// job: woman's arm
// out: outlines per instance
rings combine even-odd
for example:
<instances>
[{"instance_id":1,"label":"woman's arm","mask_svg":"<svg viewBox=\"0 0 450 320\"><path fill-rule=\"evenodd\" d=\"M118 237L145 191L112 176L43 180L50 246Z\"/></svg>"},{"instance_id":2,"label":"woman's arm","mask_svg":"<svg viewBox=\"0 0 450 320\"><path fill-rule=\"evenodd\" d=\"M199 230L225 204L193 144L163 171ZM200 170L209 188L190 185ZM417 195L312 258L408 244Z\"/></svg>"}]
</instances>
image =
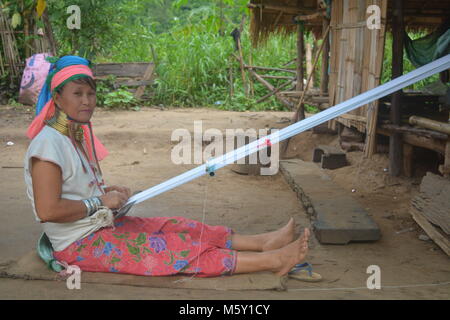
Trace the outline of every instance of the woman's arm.
<instances>
[{"instance_id":1,"label":"woman's arm","mask_svg":"<svg viewBox=\"0 0 450 320\"><path fill-rule=\"evenodd\" d=\"M70 200L61 198L62 182L62 173L59 166L51 162L41 160L34 157L32 159L32 168L31 172L35 207L38 216L42 222L47 222L64 223L76 221L86 217L87 209L82 200ZM129 198L126 194L113 190L100 197L104 205L111 209L116 209L122 207Z\"/></svg>"}]
</instances>

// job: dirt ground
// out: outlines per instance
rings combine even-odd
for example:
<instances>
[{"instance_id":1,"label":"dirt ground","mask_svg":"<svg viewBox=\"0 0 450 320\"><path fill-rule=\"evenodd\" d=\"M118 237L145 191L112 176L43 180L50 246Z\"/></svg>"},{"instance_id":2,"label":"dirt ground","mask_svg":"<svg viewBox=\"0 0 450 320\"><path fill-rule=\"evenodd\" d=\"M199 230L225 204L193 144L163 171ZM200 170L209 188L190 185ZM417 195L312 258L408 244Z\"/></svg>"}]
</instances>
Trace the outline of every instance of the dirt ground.
<instances>
[{"instance_id":1,"label":"dirt ground","mask_svg":"<svg viewBox=\"0 0 450 320\"><path fill-rule=\"evenodd\" d=\"M312 238L307 259L324 278L321 283L308 283L291 280L287 282L288 291L227 291L149 288L127 286L83 284L81 290L68 290L64 282L20 280L0 278L0 299L270 299L450 299L450 265L448 257L432 241L419 241L419 235L424 233L414 222L408 212L410 199L418 190L421 178L392 178L387 174L387 155L377 153L372 160L363 160L361 151L347 154L350 166L327 172L337 184L354 196L369 212L381 229L382 239L373 243L352 243L344 246L322 245ZM93 121L96 134L109 150L111 155L101 163L107 184L123 184L137 191L152 187L197 165L173 165L170 157L172 148L177 144L170 139L174 129L184 128L193 133L194 121L203 120L203 130L209 128L228 129L243 128L284 127L292 114L283 112L228 112L209 109L174 109L144 108L140 111L96 111ZM133 214L141 216L170 216L181 215L201 221L206 187L207 185L206 223L228 225L238 233L251 234L273 230L285 224L293 216L299 228L309 226L309 220L297 198L280 173L273 176L246 176L237 174L226 167L217 172L215 177L205 176L138 205ZM34 220L25 191L22 163L28 143L24 133L33 116L32 110L22 107L0 106L0 263L19 258L34 247L41 231L39 224ZM337 136L313 134L309 131L295 137L290 153L308 161L312 158L313 147L319 144L337 145ZM378 265L381 270L381 290L369 290L366 286L369 265Z\"/></svg>"}]
</instances>

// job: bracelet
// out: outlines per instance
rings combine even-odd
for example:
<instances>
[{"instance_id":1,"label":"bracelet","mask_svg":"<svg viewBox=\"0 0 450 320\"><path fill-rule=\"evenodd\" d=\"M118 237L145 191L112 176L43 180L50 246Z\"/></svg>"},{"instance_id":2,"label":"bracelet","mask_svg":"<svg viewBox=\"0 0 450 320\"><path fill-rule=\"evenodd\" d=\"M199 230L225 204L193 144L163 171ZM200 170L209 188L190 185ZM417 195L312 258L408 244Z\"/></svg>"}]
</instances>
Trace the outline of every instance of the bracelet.
<instances>
[{"instance_id":1,"label":"bracelet","mask_svg":"<svg viewBox=\"0 0 450 320\"><path fill-rule=\"evenodd\" d=\"M84 199L82 200L85 205L87 209L86 215L87 217L93 215L103 204L100 198L98 197L90 197L92 198Z\"/></svg>"}]
</instances>

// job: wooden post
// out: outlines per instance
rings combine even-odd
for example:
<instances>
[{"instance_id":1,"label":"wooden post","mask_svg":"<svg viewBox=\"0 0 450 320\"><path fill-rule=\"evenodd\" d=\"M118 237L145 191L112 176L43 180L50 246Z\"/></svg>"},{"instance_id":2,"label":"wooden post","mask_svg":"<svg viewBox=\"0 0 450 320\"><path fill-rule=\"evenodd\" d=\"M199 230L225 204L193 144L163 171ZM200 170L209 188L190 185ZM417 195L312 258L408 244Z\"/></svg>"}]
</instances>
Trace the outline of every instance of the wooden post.
<instances>
[{"instance_id":1,"label":"wooden post","mask_svg":"<svg viewBox=\"0 0 450 320\"><path fill-rule=\"evenodd\" d=\"M143 76L143 79L141 80L151 80L155 66L154 63L149 63L149 64ZM146 86L144 85L138 87L134 94L134 96L136 99L140 99L144 93L145 89Z\"/></svg>"},{"instance_id":2,"label":"wooden post","mask_svg":"<svg viewBox=\"0 0 450 320\"><path fill-rule=\"evenodd\" d=\"M239 36L237 39L237 45L238 49L240 66L242 79L245 95L248 96L249 94L249 90L246 78L244 67L244 63L242 50L240 38L240 33Z\"/></svg>"},{"instance_id":3,"label":"wooden post","mask_svg":"<svg viewBox=\"0 0 450 320\"><path fill-rule=\"evenodd\" d=\"M330 43L328 37L323 37L323 41L327 42L324 44L322 56L321 74L321 78L320 89L321 95L328 95L329 73L328 75L329 61ZM325 16L323 19L322 34L326 34L325 33L329 26L330 22Z\"/></svg>"},{"instance_id":4,"label":"wooden post","mask_svg":"<svg viewBox=\"0 0 450 320\"><path fill-rule=\"evenodd\" d=\"M54 37L53 31L48 15L48 9L46 8L43 13L42 18L44 23L45 35L47 38L50 44L51 49L51 53L55 56L57 55L57 49L58 45Z\"/></svg>"},{"instance_id":5,"label":"wooden post","mask_svg":"<svg viewBox=\"0 0 450 320\"><path fill-rule=\"evenodd\" d=\"M229 74L230 90L230 97L231 99L234 95L234 86L233 71L233 67L231 62L229 65Z\"/></svg>"},{"instance_id":6,"label":"wooden post","mask_svg":"<svg viewBox=\"0 0 450 320\"><path fill-rule=\"evenodd\" d=\"M450 177L450 138L449 138L446 143L444 155L444 164L439 166L439 171L446 177Z\"/></svg>"},{"instance_id":7,"label":"wooden post","mask_svg":"<svg viewBox=\"0 0 450 320\"><path fill-rule=\"evenodd\" d=\"M314 86L312 85L314 82L314 76L312 68L313 52L312 44L307 41L305 44L306 46L306 70L307 76L310 76L311 74L311 83L307 85L305 89L306 91L312 88Z\"/></svg>"},{"instance_id":8,"label":"wooden post","mask_svg":"<svg viewBox=\"0 0 450 320\"><path fill-rule=\"evenodd\" d=\"M413 175L413 164L414 148L412 145L408 144L404 143L406 144L403 144L403 157L404 175L407 177L412 177Z\"/></svg>"},{"instance_id":9,"label":"wooden post","mask_svg":"<svg viewBox=\"0 0 450 320\"><path fill-rule=\"evenodd\" d=\"M250 96L253 97L254 97L254 85L252 79L252 77L248 77L249 82L249 86ZM249 62L251 66L253 64L253 60L252 55L253 55L252 51L252 47L250 44L249 53Z\"/></svg>"},{"instance_id":10,"label":"wooden post","mask_svg":"<svg viewBox=\"0 0 450 320\"><path fill-rule=\"evenodd\" d=\"M304 89L303 81L304 77L303 59L304 57L303 53L304 49L304 31L303 22L299 22L298 26L297 39L297 72L296 76L297 80L296 89L298 91L303 91ZM295 121L305 119L305 116L303 104L299 106L298 119Z\"/></svg>"},{"instance_id":11,"label":"wooden post","mask_svg":"<svg viewBox=\"0 0 450 320\"><path fill-rule=\"evenodd\" d=\"M392 31L393 35L392 54L392 79L399 77L403 74L403 58L404 36L403 7L403 0L396 0L394 3L393 22ZM401 133L395 132L390 136L389 153L389 172L391 176L397 176L401 174L402 164L402 137ZM401 125L401 107L402 89L392 94L390 116L392 124L397 125Z\"/></svg>"}]
</instances>

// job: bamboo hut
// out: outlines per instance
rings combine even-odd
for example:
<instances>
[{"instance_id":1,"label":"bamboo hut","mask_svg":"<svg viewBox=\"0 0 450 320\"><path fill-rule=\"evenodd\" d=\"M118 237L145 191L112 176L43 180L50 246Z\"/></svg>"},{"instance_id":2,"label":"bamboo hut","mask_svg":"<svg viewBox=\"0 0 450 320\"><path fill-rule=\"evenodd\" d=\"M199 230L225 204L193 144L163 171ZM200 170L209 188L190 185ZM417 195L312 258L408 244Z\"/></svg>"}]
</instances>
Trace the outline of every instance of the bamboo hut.
<instances>
[{"instance_id":1,"label":"bamboo hut","mask_svg":"<svg viewBox=\"0 0 450 320\"><path fill-rule=\"evenodd\" d=\"M450 0L409 1L395 0L251 0L248 6L251 11L251 25L250 30L253 43L256 47L274 33L290 34L297 32L297 67L296 72L297 82L295 91L279 92L282 97L290 99L297 99L296 105L300 108L304 101L311 104L318 101L320 110L337 104L379 85L383 69L391 66L383 66L386 32L392 32L392 79L403 74L403 53L407 35L405 31L420 30L431 32L443 26L450 15ZM396 176L402 174L411 176L413 168L412 162L414 150L418 147L427 149L437 153L440 160L439 171L445 175L450 175L449 101L442 97L403 90L346 114L332 121L328 124L331 129L336 129L341 136L347 130L351 130L361 136L360 147L368 158L377 151L378 140L389 140L390 174ZM304 68L304 35L305 31L312 31L315 36L324 38L321 55L322 63L320 88L312 89L304 88L304 80L306 76ZM373 28L369 28L368 19L374 14L378 17ZM448 83L448 76L442 75L441 80ZM419 116L420 120L410 119L412 115ZM376 6L374 11L368 11L369 6Z\"/></svg>"}]
</instances>

